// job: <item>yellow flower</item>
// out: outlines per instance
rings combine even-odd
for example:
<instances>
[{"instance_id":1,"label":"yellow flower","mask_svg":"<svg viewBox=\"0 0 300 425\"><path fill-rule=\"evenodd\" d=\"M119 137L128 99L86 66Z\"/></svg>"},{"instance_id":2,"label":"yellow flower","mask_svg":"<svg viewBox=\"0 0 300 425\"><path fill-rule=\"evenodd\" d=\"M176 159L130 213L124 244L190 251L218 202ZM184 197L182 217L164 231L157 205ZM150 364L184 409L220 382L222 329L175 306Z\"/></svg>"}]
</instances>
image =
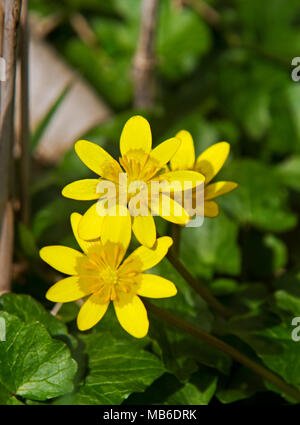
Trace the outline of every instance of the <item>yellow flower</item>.
<instances>
[{"instance_id":1,"label":"yellow flower","mask_svg":"<svg viewBox=\"0 0 300 425\"><path fill-rule=\"evenodd\" d=\"M86 242L78 236L78 226L82 216L75 212L71 216L71 223L74 235L83 252L64 246L48 246L40 249L40 256L44 261L57 270L70 276L63 279L54 284L47 292L46 298L54 302L71 302L88 296L78 314L77 322L79 330L85 330L89 329L98 323L104 315L111 300L113 303L116 315L122 327L134 337L141 338L147 334L149 325L146 309L139 296L155 298L162 298L174 296L177 292L176 288L172 282L159 276L142 272L153 267L163 259L172 243L172 239L168 237L159 237L152 249L141 246L134 251L123 261L126 252L131 238L131 226L129 214L119 217L118 226L104 227L101 240Z\"/></svg>"},{"instance_id":2,"label":"yellow flower","mask_svg":"<svg viewBox=\"0 0 300 425\"><path fill-rule=\"evenodd\" d=\"M149 248L153 246L156 240L156 229L154 219L152 215L153 211L168 221L184 225L188 222L190 218L182 206L166 193L160 191L158 202L153 202L151 195L151 183L180 182L183 188L185 182L190 183L190 187L194 187L204 181L204 177L200 173L193 171L170 171L165 167L181 145L180 139L172 138L165 141L152 150L152 138L150 126L147 120L140 116L134 116L126 122L121 135L120 142L121 157L118 163L106 151L96 144L83 140L78 141L75 145L76 152L80 159L93 171L103 179L88 179L76 181L66 186L62 192L63 196L73 199L82 200L99 200L87 210L79 224L79 234L83 239L88 240L99 238L106 224L104 214L99 214L99 209L108 199L106 192L98 193L99 182L109 181L114 183L117 189L115 199L117 199L120 192L125 192L127 199L125 205L130 202L133 196L129 190L129 185L138 180L146 186L142 190L146 193L145 197L147 201L146 214L132 216L132 229L138 241ZM126 174L127 180L124 186L120 183L120 176ZM163 206L170 205L169 211ZM119 217L115 217L116 224Z\"/></svg>"},{"instance_id":3,"label":"yellow flower","mask_svg":"<svg viewBox=\"0 0 300 425\"><path fill-rule=\"evenodd\" d=\"M176 134L176 137L181 140L181 145L170 161L170 166L173 171L182 170L193 170L198 172L205 176L204 189L204 217L216 217L219 213L219 208L217 204L213 199L230 192L238 186L237 183L228 181L219 181L214 183L210 183L220 170L224 164L230 152L230 145L226 142L220 142L211 146L204 151L195 160L195 154L193 138L189 132L184 129Z\"/></svg>"}]
</instances>

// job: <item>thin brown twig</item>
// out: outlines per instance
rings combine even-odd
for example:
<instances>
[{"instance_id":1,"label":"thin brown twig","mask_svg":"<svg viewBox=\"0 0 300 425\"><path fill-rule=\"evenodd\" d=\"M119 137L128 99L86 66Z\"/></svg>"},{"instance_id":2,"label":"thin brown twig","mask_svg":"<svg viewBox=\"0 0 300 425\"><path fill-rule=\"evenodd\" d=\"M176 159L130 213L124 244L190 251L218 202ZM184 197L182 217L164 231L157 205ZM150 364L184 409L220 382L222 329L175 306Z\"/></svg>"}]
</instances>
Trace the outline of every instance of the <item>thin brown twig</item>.
<instances>
[{"instance_id":1,"label":"thin brown twig","mask_svg":"<svg viewBox=\"0 0 300 425\"><path fill-rule=\"evenodd\" d=\"M55 303L55 304L51 310L50 313L51 315L56 316L63 305L63 303Z\"/></svg>"},{"instance_id":2,"label":"thin brown twig","mask_svg":"<svg viewBox=\"0 0 300 425\"><path fill-rule=\"evenodd\" d=\"M13 219L12 196L13 155L14 137L14 110L15 88L16 56L16 52L18 27L20 16L20 0L0 0L0 10L4 11L2 42L2 55L6 64L6 78L4 82L0 82L0 268L1 272L0 287L0 292L9 291L11 286L12 255L13 235Z\"/></svg>"},{"instance_id":3,"label":"thin brown twig","mask_svg":"<svg viewBox=\"0 0 300 425\"><path fill-rule=\"evenodd\" d=\"M11 288L12 264L13 249L14 233L14 221L12 204L8 200L5 210L1 225L0 234L0 271L1 269L0 278L0 295L7 292L10 292Z\"/></svg>"},{"instance_id":4,"label":"thin brown twig","mask_svg":"<svg viewBox=\"0 0 300 425\"><path fill-rule=\"evenodd\" d=\"M142 2L141 19L140 32L138 44L133 64L134 101L135 107L147 108L152 106L155 92L155 77L153 72L155 65L155 56L154 51L155 31L157 18L158 0L143 0Z\"/></svg>"},{"instance_id":5,"label":"thin brown twig","mask_svg":"<svg viewBox=\"0 0 300 425\"><path fill-rule=\"evenodd\" d=\"M28 0L22 0L20 35L20 77L21 81L20 98L21 123L20 128L20 148L21 148L19 181L21 204L21 219L25 224L29 224L30 208L29 183L30 176L30 166L29 143L30 134L29 125L29 80L28 71L29 61L28 57L29 53L29 42L28 19Z\"/></svg>"},{"instance_id":6,"label":"thin brown twig","mask_svg":"<svg viewBox=\"0 0 300 425\"><path fill-rule=\"evenodd\" d=\"M97 38L95 34L90 27L89 24L83 15L79 13L73 13L70 18L70 22L74 30L77 34L87 45L92 47L96 47L97 43Z\"/></svg>"},{"instance_id":7,"label":"thin brown twig","mask_svg":"<svg viewBox=\"0 0 300 425\"><path fill-rule=\"evenodd\" d=\"M2 30L4 26L4 6L3 2L0 2L0 54L2 57L2 50L3 36L3 32Z\"/></svg>"},{"instance_id":8,"label":"thin brown twig","mask_svg":"<svg viewBox=\"0 0 300 425\"><path fill-rule=\"evenodd\" d=\"M218 27L221 21L221 17L219 13L212 7L202 0L182 0L182 3L186 5L191 7L203 17L210 25L214 27Z\"/></svg>"},{"instance_id":9,"label":"thin brown twig","mask_svg":"<svg viewBox=\"0 0 300 425\"><path fill-rule=\"evenodd\" d=\"M80 307L84 304L84 300L82 299L80 299L74 302Z\"/></svg>"},{"instance_id":10,"label":"thin brown twig","mask_svg":"<svg viewBox=\"0 0 300 425\"><path fill-rule=\"evenodd\" d=\"M51 314L54 316L56 316L62 307L63 305L63 303L55 303L55 304L51 310L50 313ZM84 303L85 302L81 299L77 300L75 302L76 306L77 304L80 308Z\"/></svg>"},{"instance_id":11,"label":"thin brown twig","mask_svg":"<svg viewBox=\"0 0 300 425\"><path fill-rule=\"evenodd\" d=\"M29 17L29 22L30 28L32 32L36 37L40 38L44 38L58 27L61 23L63 19L63 16L59 13L54 13L45 17L42 18L41 16L37 14L31 13Z\"/></svg>"}]
</instances>

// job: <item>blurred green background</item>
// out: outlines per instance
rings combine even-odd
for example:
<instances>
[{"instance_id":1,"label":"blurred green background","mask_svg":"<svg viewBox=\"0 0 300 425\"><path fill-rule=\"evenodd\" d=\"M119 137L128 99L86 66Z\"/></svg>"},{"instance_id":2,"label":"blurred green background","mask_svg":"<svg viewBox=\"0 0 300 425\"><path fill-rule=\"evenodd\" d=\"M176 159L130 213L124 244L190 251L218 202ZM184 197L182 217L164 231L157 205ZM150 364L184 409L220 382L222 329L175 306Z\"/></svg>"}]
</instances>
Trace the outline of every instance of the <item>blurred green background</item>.
<instances>
[{"instance_id":1,"label":"blurred green background","mask_svg":"<svg viewBox=\"0 0 300 425\"><path fill-rule=\"evenodd\" d=\"M112 118L82 136L103 146L118 158L120 132L127 118L136 113L144 114L150 120L155 145L184 127L193 134L197 154L215 142L226 140L231 144L231 155L218 179L226 178L240 183L239 189L221 199L222 213L217 220L207 220L201 229L185 231L190 247L187 251L186 261L191 261L189 252L191 248L198 255L192 257L198 273L210 278L216 273L249 279L271 278L287 266L295 266L298 260L297 217L299 206L300 174L300 85L291 80L291 60L299 54L300 38L300 9L298 1L270 0L262 2L258 0L210 1L219 18L218 24L212 26L202 15L198 8L203 2L194 0L182 5L178 1L160 0L155 45L156 66L155 71L156 93L152 107L145 110L133 108L132 65L139 33L141 1L137 0L84 0L54 1L30 0L30 8L42 17L59 16L58 25L47 35L47 40L91 85L97 94L112 110ZM71 149L56 166L38 170L33 182L33 233L38 240L53 242L69 229L64 224L74 207L86 209L88 204L63 199L58 190L73 180L91 175ZM85 42L75 31L70 22L74 13L83 16L95 38L92 43ZM50 118L55 121L55 112Z\"/></svg>"},{"instance_id":2,"label":"blurred green background","mask_svg":"<svg viewBox=\"0 0 300 425\"><path fill-rule=\"evenodd\" d=\"M71 0L65 1L29 0L30 9L42 19L56 16L57 23L44 39L90 84L96 94L111 109L111 117L82 136L104 147L117 158L120 132L127 118L139 112L150 120L155 145L183 128L192 132L197 154L217 141L227 140L231 145L231 155L217 180L228 179L239 183L238 189L218 200L222 212L217 219L206 219L202 227L183 229L180 257L191 272L209 286L217 297L241 315L229 325L218 323L201 300L195 300L191 291L166 261L158 268L162 275L172 276L181 293L176 302L168 300L159 303L209 331L213 329L254 358L258 358L288 382L300 388L300 348L290 338L290 324L292 317L300 315L300 230L298 217L300 210L300 84L291 80L292 59L300 55L300 4L298 0L213 0L205 2L213 9L213 15L206 16L202 0L160 0L155 45L155 94L153 105L146 109L135 109L132 67L140 26L140 0ZM141 396L132 396L133 402L150 403L208 402L218 390L213 402L233 402L251 397L250 403L283 400L274 394L264 393L263 398L253 395L262 388L262 383L242 367L231 368L227 358L211 350L165 332L153 323L151 336L155 352L161 355L170 372L157 380ZM42 268L37 255L37 247L58 243L76 246L70 231L69 216L72 211L84 212L89 204L63 199L59 191L71 181L92 176L71 149L54 165L45 165L34 159L32 169L32 215L30 228L19 226L16 250L18 261L24 266L15 276L14 288L16 292L28 292L50 308L52 304L44 303L44 295L52 280ZM83 38L74 28L71 21L74 15L83 17L92 41ZM69 305L62 309L61 315L66 322L73 321L77 307ZM55 119L55 112L59 105L59 98L43 124ZM38 132L32 135L33 151L38 145ZM162 233L170 230L159 223Z\"/></svg>"}]
</instances>

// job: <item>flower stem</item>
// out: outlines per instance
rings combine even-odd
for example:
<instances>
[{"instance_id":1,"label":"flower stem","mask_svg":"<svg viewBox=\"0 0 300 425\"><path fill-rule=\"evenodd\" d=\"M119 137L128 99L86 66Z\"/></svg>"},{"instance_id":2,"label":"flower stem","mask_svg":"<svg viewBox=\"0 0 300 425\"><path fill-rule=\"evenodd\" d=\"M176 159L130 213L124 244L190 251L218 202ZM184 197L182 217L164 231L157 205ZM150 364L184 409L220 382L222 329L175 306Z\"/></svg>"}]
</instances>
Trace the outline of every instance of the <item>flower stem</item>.
<instances>
[{"instance_id":1,"label":"flower stem","mask_svg":"<svg viewBox=\"0 0 300 425\"><path fill-rule=\"evenodd\" d=\"M294 400L300 402L300 392L296 389L285 382L277 375L250 359L233 347L219 339L194 326L169 312L158 307L147 301L144 301L149 311L153 314L169 323L188 334L204 342L228 355L263 378L273 384L283 392Z\"/></svg>"},{"instance_id":2,"label":"flower stem","mask_svg":"<svg viewBox=\"0 0 300 425\"><path fill-rule=\"evenodd\" d=\"M181 275L198 294L209 304L225 318L229 318L234 315L230 310L225 307L210 293L211 292L196 280L185 267L178 257L174 253L174 251L170 250L167 255L168 259L171 263Z\"/></svg>"},{"instance_id":3,"label":"flower stem","mask_svg":"<svg viewBox=\"0 0 300 425\"><path fill-rule=\"evenodd\" d=\"M51 310L50 313L51 315L56 316L63 305L63 303L55 303L55 304Z\"/></svg>"}]
</instances>

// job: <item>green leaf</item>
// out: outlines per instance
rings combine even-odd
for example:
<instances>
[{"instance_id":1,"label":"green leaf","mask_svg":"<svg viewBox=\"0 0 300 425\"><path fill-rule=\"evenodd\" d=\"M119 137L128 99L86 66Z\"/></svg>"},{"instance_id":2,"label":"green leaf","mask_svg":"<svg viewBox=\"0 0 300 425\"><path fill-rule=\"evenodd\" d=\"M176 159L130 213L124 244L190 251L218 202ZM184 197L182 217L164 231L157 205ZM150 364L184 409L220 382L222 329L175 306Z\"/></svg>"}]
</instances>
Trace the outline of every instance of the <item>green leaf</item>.
<instances>
[{"instance_id":1,"label":"green leaf","mask_svg":"<svg viewBox=\"0 0 300 425\"><path fill-rule=\"evenodd\" d=\"M297 14L299 10L299 3L295 0L290 0L288 3L283 0L267 0L262 3L258 0L253 0L250 2L240 1L236 2L238 15L238 20L241 24L242 32L244 40L254 44L266 50L272 54L279 54L287 58L296 56L299 33L293 24L294 18ZM285 36L283 40L282 36L283 32Z\"/></svg>"},{"instance_id":2,"label":"green leaf","mask_svg":"<svg viewBox=\"0 0 300 425\"><path fill-rule=\"evenodd\" d=\"M131 72L131 57L126 51L123 55L118 54L114 55L102 49L91 47L79 39L70 38L64 46L64 53L69 62L80 71L85 78L92 83L94 87L98 90L102 97L112 105L118 108L126 106L132 97L132 88L130 70ZM116 25L111 30L116 29ZM130 31L130 27L125 27Z\"/></svg>"},{"instance_id":3,"label":"green leaf","mask_svg":"<svg viewBox=\"0 0 300 425\"><path fill-rule=\"evenodd\" d=\"M38 322L45 326L45 327L52 336L67 336L68 332L66 326L59 320L46 311L42 305L31 297L27 295L20 295L9 293L3 294L0 298L0 309L5 311L8 313L16 316L20 319L27 324Z\"/></svg>"},{"instance_id":4,"label":"green leaf","mask_svg":"<svg viewBox=\"0 0 300 425\"><path fill-rule=\"evenodd\" d=\"M300 86L291 83L287 89L288 105L289 105L292 121L292 125L296 136L297 146L297 151L299 154L300 148L300 103L299 99L300 93Z\"/></svg>"},{"instance_id":5,"label":"green leaf","mask_svg":"<svg viewBox=\"0 0 300 425\"><path fill-rule=\"evenodd\" d=\"M19 222L18 225L18 240L20 248L22 252L27 258L32 259L37 257L38 255L38 249L36 245L34 237L30 229L21 222Z\"/></svg>"},{"instance_id":6,"label":"green leaf","mask_svg":"<svg viewBox=\"0 0 300 425\"><path fill-rule=\"evenodd\" d=\"M236 220L245 225L251 224L263 230L274 232L280 232L288 230L294 227L297 222L297 218L289 209L287 205L287 199L288 193L276 177L272 168L258 161L247 159L233 161L221 177L226 179L238 182L239 187L229 195L220 198L220 203Z\"/></svg>"},{"instance_id":7,"label":"green leaf","mask_svg":"<svg viewBox=\"0 0 300 425\"><path fill-rule=\"evenodd\" d=\"M156 266L149 271L152 273L164 277L172 281L175 285L178 291L175 297L173 297L151 301L161 307L174 312L178 315L187 320L187 319L204 330L208 332L211 330L212 326L213 316L204 300L197 294L194 291L171 264L168 259L164 259Z\"/></svg>"},{"instance_id":8,"label":"green leaf","mask_svg":"<svg viewBox=\"0 0 300 425\"><path fill-rule=\"evenodd\" d=\"M277 271L281 270L286 265L288 258L288 254L286 245L278 238L275 235L271 234L267 234L264 238L264 242L267 248L269 248L273 253L272 270L276 272Z\"/></svg>"},{"instance_id":9,"label":"green leaf","mask_svg":"<svg viewBox=\"0 0 300 425\"><path fill-rule=\"evenodd\" d=\"M289 154L294 152L299 154L300 148L300 131L298 119L299 111L299 88L295 88L295 83L289 81L289 83L284 86L284 85L278 90L277 95L272 98L272 108L271 113L277 118L272 120L272 125L268 137L266 145L266 150L280 154Z\"/></svg>"},{"instance_id":10,"label":"green leaf","mask_svg":"<svg viewBox=\"0 0 300 425\"><path fill-rule=\"evenodd\" d=\"M74 302L69 302L63 304L59 311L59 318L62 322L67 323L71 321L75 320L79 312L79 306Z\"/></svg>"},{"instance_id":11,"label":"green leaf","mask_svg":"<svg viewBox=\"0 0 300 425\"><path fill-rule=\"evenodd\" d=\"M248 93L248 96L244 96L243 91L240 95L240 114L242 115L242 120L248 135L255 140L257 140L264 136L269 127L271 123L271 118L269 106L270 102L270 96L264 88L257 87L259 88L252 87L251 92ZM241 112L242 110L243 114Z\"/></svg>"},{"instance_id":12,"label":"green leaf","mask_svg":"<svg viewBox=\"0 0 300 425\"><path fill-rule=\"evenodd\" d=\"M226 300L226 305L231 309L237 313L243 313L251 311L259 311L261 306L265 303L269 296L269 293L265 285L260 283L250 282L252 283L241 283L235 287L235 290L228 294L224 300Z\"/></svg>"},{"instance_id":13,"label":"green leaf","mask_svg":"<svg viewBox=\"0 0 300 425\"><path fill-rule=\"evenodd\" d=\"M275 171L277 176L279 177L280 181L293 190L300 191L300 156L295 155L286 160L275 167Z\"/></svg>"},{"instance_id":14,"label":"green leaf","mask_svg":"<svg viewBox=\"0 0 300 425\"><path fill-rule=\"evenodd\" d=\"M259 391L265 391L265 387L260 377L248 369L243 366L237 368L231 375L228 379L223 379L220 384L216 394L217 399L224 404L232 403L241 400L243 400L252 396Z\"/></svg>"},{"instance_id":15,"label":"green leaf","mask_svg":"<svg viewBox=\"0 0 300 425\"><path fill-rule=\"evenodd\" d=\"M287 320L291 321L291 317L290 312L295 317L300 316L300 274L293 272L289 272L280 276L274 283L274 285L277 289L274 294L274 302L275 306L281 310L280 313L283 311L290 314L285 314L283 320Z\"/></svg>"},{"instance_id":16,"label":"green leaf","mask_svg":"<svg viewBox=\"0 0 300 425\"><path fill-rule=\"evenodd\" d=\"M0 312L0 318L5 319L6 329L6 341L0 343L0 382L11 395L12 397L16 395L35 400L44 400L56 397L69 392L73 390L73 380L76 370L76 363L71 357L68 349L64 343L60 341L54 341L48 333L43 325L37 322L33 323L24 323L18 317L4 312Z\"/></svg>"},{"instance_id":17,"label":"green leaf","mask_svg":"<svg viewBox=\"0 0 300 425\"><path fill-rule=\"evenodd\" d=\"M280 290L275 292L274 296L276 301L276 305L281 309L291 313L296 317L300 317L300 296L296 296L284 290Z\"/></svg>"},{"instance_id":18,"label":"green leaf","mask_svg":"<svg viewBox=\"0 0 300 425\"><path fill-rule=\"evenodd\" d=\"M238 291L239 287L239 284L235 280L226 278L218 278L209 284L210 289L214 295L219 296L231 294Z\"/></svg>"},{"instance_id":19,"label":"green leaf","mask_svg":"<svg viewBox=\"0 0 300 425\"><path fill-rule=\"evenodd\" d=\"M291 325L291 317L287 320L281 323L278 317L269 313L265 310L259 314L253 314L245 316L238 316L231 320L227 325L229 333L237 336L251 347L255 352L257 356L261 359L265 366L284 379L288 383L299 389L300 389L300 345L292 339L292 334L293 328ZM277 388L266 383L273 391L278 392L285 397L287 396Z\"/></svg>"},{"instance_id":20,"label":"green leaf","mask_svg":"<svg viewBox=\"0 0 300 425\"><path fill-rule=\"evenodd\" d=\"M163 404L167 399L171 395L181 388L183 386L173 374L166 372L156 380L142 393L133 393L124 401L123 405L144 405L148 404L152 405L159 404Z\"/></svg>"},{"instance_id":21,"label":"green leaf","mask_svg":"<svg viewBox=\"0 0 300 425\"><path fill-rule=\"evenodd\" d=\"M192 374L198 370L199 364L213 368L224 374L228 374L231 366L231 359L220 351L206 344L192 338L172 328L167 326L158 319L152 319L151 324L151 337L157 341L161 349L164 362L169 371L173 372L182 383L189 379Z\"/></svg>"},{"instance_id":22,"label":"green leaf","mask_svg":"<svg viewBox=\"0 0 300 425\"><path fill-rule=\"evenodd\" d=\"M136 342L133 338L125 338L113 336L111 332L104 331L82 336L81 338L86 345L86 353L88 356L88 363L89 373L84 382L79 388L77 392L72 396L59 400L58 404L121 404L131 393L144 391L153 381L163 374L165 370L161 361L154 355L144 349L139 341Z\"/></svg>"},{"instance_id":23,"label":"green leaf","mask_svg":"<svg viewBox=\"0 0 300 425\"><path fill-rule=\"evenodd\" d=\"M210 275L205 270L236 275L240 272L241 261L239 247L237 243L238 231L238 227L236 223L225 214L222 211L219 216L213 219L205 218L202 226L194 228L183 228L181 234L182 234L181 255L184 262L187 267L196 274L203 275Z\"/></svg>"},{"instance_id":24,"label":"green leaf","mask_svg":"<svg viewBox=\"0 0 300 425\"><path fill-rule=\"evenodd\" d=\"M0 405L22 405L25 404L21 402L17 397L13 395L0 383Z\"/></svg>"},{"instance_id":25,"label":"green leaf","mask_svg":"<svg viewBox=\"0 0 300 425\"><path fill-rule=\"evenodd\" d=\"M192 11L184 7L182 10L176 9L170 1L165 1L160 4L160 10L158 31L157 38L157 53L160 58L159 67L162 73L172 80L176 80L192 72L195 68L199 59L209 50L211 42L209 29L202 19Z\"/></svg>"},{"instance_id":26,"label":"green leaf","mask_svg":"<svg viewBox=\"0 0 300 425\"><path fill-rule=\"evenodd\" d=\"M125 2L121 0L114 0L113 4L117 11L122 14L122 16L127 19L126 20L130 21L135 20L139 20L140 14L140 10L137 6L136 0L129 0Z\"/></svg>"},{"instance_id":27,"label":"green leaf","mask_svg":"<svg viewBox=\"0 0 300 425\"><path fill-rule=\"evenodd\" d=\"M190 381L185 384L182 388L172 395L166 400L165 404L174 405L208 405L216 390L217 384L217 377L211 370L207 368L201 367L199 371L192 376Z\"/></svg>"},{"instance_id":28,"label":"green leaf","mask_svg":"<svg viewBox=\"0 0 300 425\"><path fill-rule=\"evenodd\" d=\"M292 340L291 335L293 328L289 323L283 323L268 329L261 330L257 334L259 340L251 340L250 343L256 350L257 355L259 356L267 367L279 375L288 383L295 386L296 388L300 389L300 345L296 342Z\"/></svg>"},{"instance_id":29,"label":"green leaf","mask_svg":"<svg viewBox=\"0 0 300 425\"><path fill-rule=\"evenodd\" d=\"M192 374L198 370L199 364L215 368L225 374L229 372L231 361L227 356L206 344L202 343L166 324L152 316L150 324L150 335L159 345L164 362L169 371L175 374L180 381L185 382ZM205 301L189 287L187 283L174 268L166 258L151 271L174 282L178 290L178 294L174 297L158 300L150 300L155 304L162 308L166 309L207 332L210 332L212 328L213 316L208 307Z\"/></svg>"}]
</instances>

